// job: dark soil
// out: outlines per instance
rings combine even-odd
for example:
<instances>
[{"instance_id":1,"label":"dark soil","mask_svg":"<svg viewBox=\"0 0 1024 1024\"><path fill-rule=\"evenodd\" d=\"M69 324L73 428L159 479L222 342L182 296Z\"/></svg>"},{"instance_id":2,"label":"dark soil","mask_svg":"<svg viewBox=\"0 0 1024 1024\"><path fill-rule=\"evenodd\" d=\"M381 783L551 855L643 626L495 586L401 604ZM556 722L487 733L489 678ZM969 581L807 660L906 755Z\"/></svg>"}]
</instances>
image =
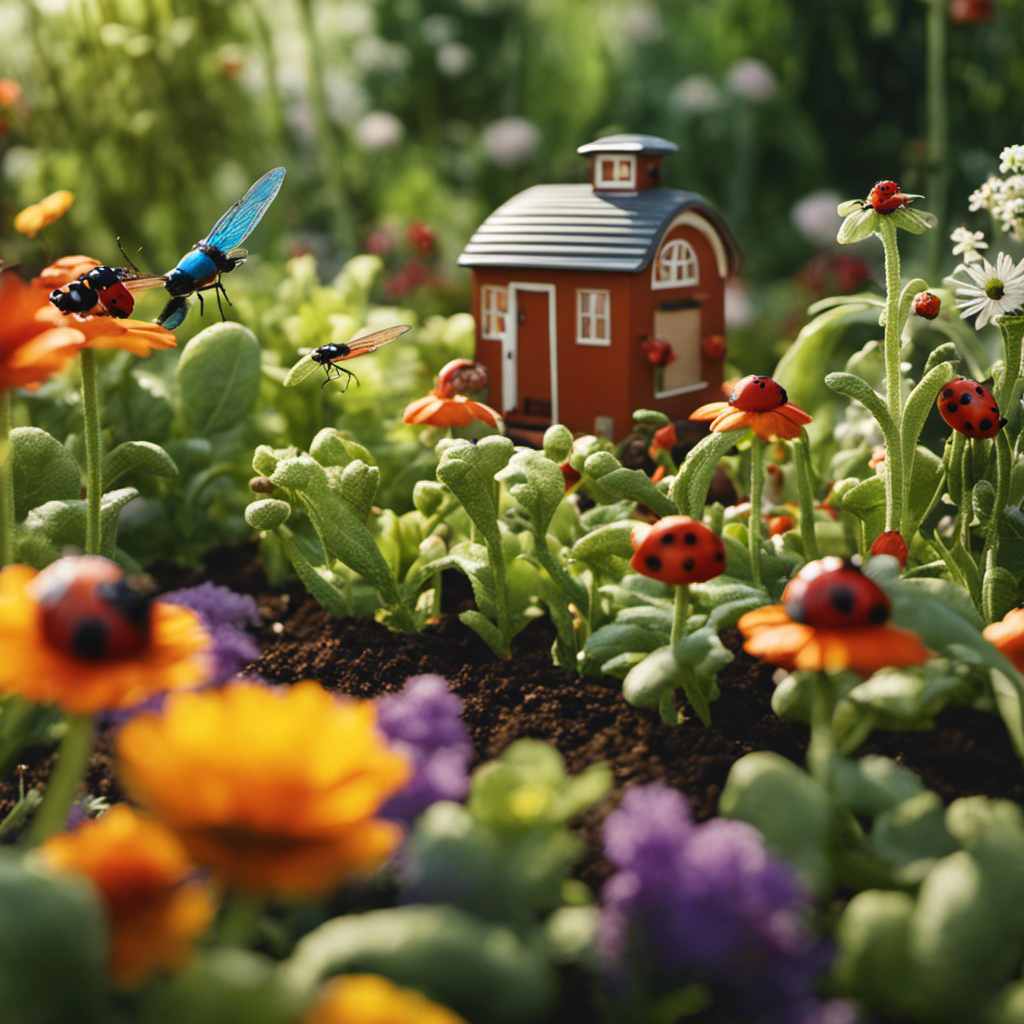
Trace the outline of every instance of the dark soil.
<instances>
[{"instance_id":1,"label":"dark soil","mask_svg":"<svg viewBox=\"0 0 1024 1024\"><path fill-rule=\"evenodd\" d=\"M578 872L585 881L598 886L608 870L598 851L600 823L626 787L662 779L686 794L699 821L712 816L731 765L745 753L769 749L801 764L806 753L807 727L778 718L770 708L772 669L744 654L736 630L723 638L737 656L720 674L721 697L712 704L712 725L706 729L692 716L674 729L663 724L656 712L631 707L623 700L616 678L578 679L551 664L550 648L555 635L547 620L536 620L514 639L511 657L499 660L457 617L455 609L468 603L469 592L461 576L445 577L445 614L419 634L398 634L369 619L332 619L297 585L282 591L268 587L255 545L216 551L197 570L187 571L165 562L149 568L163 592L208 580L257 597L263 621L256 633L264 654L245 671L282 684L312 678L340 693L366 698L400 689L409 676L430 672L442 675L465 703L464 715L480 762L493 758L518 737L549 740L560 750L571 773L601 760L611 767L614 791L577 824L590 850ZM975 793L1024 801L1024 773L997 716L959 707L940 713L935 728L920 733L875 733L859 752L885 753L912 769L947 801ZM120 799L109 756L110 734L103 734L87 780L90 793ZM26 751L22 779L26 787L44 780L52 759L49 751ZM0 790L0 817L18 797L16 779Z\"/></svg>"}]
</instances>

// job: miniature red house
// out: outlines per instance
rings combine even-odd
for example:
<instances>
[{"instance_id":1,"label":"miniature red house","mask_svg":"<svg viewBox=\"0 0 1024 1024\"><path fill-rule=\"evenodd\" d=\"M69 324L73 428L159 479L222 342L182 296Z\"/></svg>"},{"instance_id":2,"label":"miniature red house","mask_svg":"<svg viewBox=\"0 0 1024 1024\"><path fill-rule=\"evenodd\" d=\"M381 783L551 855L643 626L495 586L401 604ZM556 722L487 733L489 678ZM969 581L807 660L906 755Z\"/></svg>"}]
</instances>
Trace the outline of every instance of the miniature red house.
<instances>
[{"instance_id":1,"label":"miniature red house","mask_svg":"<svg viewBox=\"0 0 1024 1024\"><path fill-rule=\"evenodd\" d=\"M577 149L589 159L590 185L537 185L517 194L489 216L468 242L458 262L472 269L473 313L477 322L477 360L487 367L490 379L489 401L504 413L511 433L539 431L558 421L578 432L620 438L630 430L633 410L653 407L680 421L700 404L719 399L724 351L724 284L738 264L738 244L724 221L699 194L661 186L662 157L679 149L674 143L650 135L624 134L602 138Z\"/></svg>"}]
</instances>

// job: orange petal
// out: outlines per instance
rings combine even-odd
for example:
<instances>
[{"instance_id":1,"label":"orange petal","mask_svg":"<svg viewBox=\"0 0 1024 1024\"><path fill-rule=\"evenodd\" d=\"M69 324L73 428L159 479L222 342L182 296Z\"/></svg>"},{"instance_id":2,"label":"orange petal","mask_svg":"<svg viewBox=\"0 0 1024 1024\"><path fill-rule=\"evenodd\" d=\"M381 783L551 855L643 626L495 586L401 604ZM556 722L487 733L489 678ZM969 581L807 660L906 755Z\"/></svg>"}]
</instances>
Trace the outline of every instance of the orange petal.
<instances>
[{"instance_id":1,"label":"orange petal","mask_svg":"<svg viewBox=\"0 0 1024 1024\"><path fill-rule=\"evenodd\" d=\"M714 402L703 405L696 409L688 418L692 421L701 421L712 420L731 407L725 402Z\"/></svg>"}]
</instances>

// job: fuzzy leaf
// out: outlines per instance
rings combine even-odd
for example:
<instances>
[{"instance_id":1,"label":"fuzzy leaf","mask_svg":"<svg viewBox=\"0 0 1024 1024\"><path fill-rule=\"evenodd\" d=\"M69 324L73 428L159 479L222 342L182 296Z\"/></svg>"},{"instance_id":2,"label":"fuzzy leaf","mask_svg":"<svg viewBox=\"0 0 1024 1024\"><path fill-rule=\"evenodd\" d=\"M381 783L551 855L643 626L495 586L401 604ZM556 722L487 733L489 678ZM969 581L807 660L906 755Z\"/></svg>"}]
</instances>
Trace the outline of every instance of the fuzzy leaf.
<instances>
[{"instance_id":1,"label":"fuzzy leaf","mask_svg":"<svg viewBox=\"0 0 1024 1024\"><path fill-rule=\"evenodd\" d=\"M672 499L679 513L697 519L702 518L712 477L720 460L746 432L747 427L735 430L711 433L696 444L687 455L675 478L671 494Z\"/></svg>"},{"instance_id":2,"label":"fuzzy leaf","mask_svg":"<svg viewBox=\"0 0 1024 1024\"><path fill-rule=\"evenodd\" d=\"M362 445L345 437L335 428L324 428L316 434L310 445L309 454L323 466L347 467L353 461L360 461L369 466L375 466L376 461L368 449Z\"/></svg>"},{"instance_id":3,"label":"fuzzy leaf","mask_svg":"<svg viewBox=\"0 0 1024 1024\"><path fill-rule=\"evenodd\" d=\"M496 483L495 477L508 463L513 453L513 443L506 437L495 435L481 439L477 444L464 443L450 446L444 451L437 469L437 478L453 492L471 519L491 545L498 542Z\"/></svg>"},{"instance_id":4,"label":"fuzzy leaf","mask_svg":"<svg viewBox=\"0 0 1024 1024\"><path fill-rule=\"evenodd\" d=\"M19 521L25 518L29 510L52 500L73 499L80 495L82 483L81 468L66 448L46 431L33 427L21 427L11 430L9 435L11 468L15 501L15 518Z\"/></svg>"},{"instance_id":5,"label":"fuzzy leaf","mask_svg":"<svg viewBox=\"0 0 1024 1024\"><path fill-rule=\"evenodd\" d=\"M565 426L561 424L554 424L545 431L543 439L543 451L546 457L557 464L567 460L572 449L573 439L572 432Z\"/></svg>"},{"instance_id":6,"label":"fuzzy leaf","mask_svg":"<svg viewBox=\"0 0 1024 1024\"><path fill-rule=\"evenodd\" d=\"M540 451L521 450L514 453L507 466L496 474L496 479L505 485L513 498L525 511L531 521L531 528L540 537L546 536L552 519L565 494L565 480L558 466Z\"/></svg>"},{"instance_id":7,"label":"fuzzy leaf","mask_svg":"<svg viewBox=\"0 0 1024 1024\"><path fill-rule=\"evenodd\" d=\"M254 529L260 531L272 530L286 522L291 513L291 509L287 502L269 498L255 501L246 507L244 515L247 523Z\"/></svg>"},{"instance_id":8,"label":"fuzzy leaf","mask_svg":"<svg viewBox=\"0 0 1024 1024\"><path fill-rule=\"evenodd\" d=\"M924 211L905 206L889 214L897 227L915 234L920 234L927 230L936 226L937 220L935 215Z\"/></svg>"},{"instance_id":9,"label":"fuzzy leaf","mask_svg":"<svg viewBox=\"0 0 1024 1024\"><path fill-rule=\"evenodd\" d=\"M221 433L242 423L254 409L260 380L260 345L251 331L237 323L223 322L207 328L191 339L183 351L175 374L180 394L180 411L190 430L202 436Z\"/></svg>"},{"instance_id":10,"label":"fuzzy leaf","mask_svg":"<svg viewBox=\"0 0 1024 1024\"><path fill-rule=\"evenodd\" d=\"M616 566L615 559L632 559L633 551L629 536L636 521L619 521L598 528L585 535L574 544L570 552L571 559L579 561L596 568L606 565Z\"/></svg>"},{"instance_id":11,"label":"fuzzy leaf","mask_svg":"<svg viewBox=\"0 0 1024 1024\"><path fill-rule=\"evenodd\" d=\"M108 488L121 477L129 472L138 471L164 477L178 477L178 467L168 453L161 446L145 441L129 441L121 444L105 455L102 462L102 476L104 489Z\"/></svg>"},{"instance_id":12,"label":"fuzzy leaf","mask_svg":"<svg viewBox=\"0 0 1024 1024\"><path fill-rule=\"evenodd\" d=\"M874 234L877 228L878 214L869 206L852 207L852 203L858 201L849 201L838 208L843 216L842 210L849 210L837 234L837 243L842 244L848 244L862 240Z\"/></svg>"}]
</instances>

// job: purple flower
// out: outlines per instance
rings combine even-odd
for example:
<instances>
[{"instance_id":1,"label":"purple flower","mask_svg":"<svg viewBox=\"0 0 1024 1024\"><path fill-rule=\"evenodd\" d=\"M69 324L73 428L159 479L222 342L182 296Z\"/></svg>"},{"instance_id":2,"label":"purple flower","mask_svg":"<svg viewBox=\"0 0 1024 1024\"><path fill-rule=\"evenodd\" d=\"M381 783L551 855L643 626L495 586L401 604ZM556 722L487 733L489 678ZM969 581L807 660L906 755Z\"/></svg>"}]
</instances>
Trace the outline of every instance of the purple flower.
<instances>
[{"instance_id":1,"label":"purple flower","mask_svg":"<svg viewBox=\"0 0 1024 1024\"><path fill-rule=\"evenodd\" d=\"M606 856L619 868L604 885L599 946L611 979L622 978L628 969L641 973L654 988L672 989L690 980L709 984L722 1004L743 1013L744 1019L769 1024L809 1024L813 1021L843 1020L841 1004L821 1004L814 996L815 985L831 956L806 925L809 898L791 867L769 855L760 832L744 822L719 819L696 825L685 797L661 783L631 789L605 823Z\"/></svg>"},{"instance_id":2,"label":"purple flower","mask_svg":"<svg viewBox=\"0 0 1024 1024\"><path fill-rule=\"evenodd\" d=\"M199 614L213 641L211 675L207 682L211 684L222 683L236 675L239 670L259 658L259 648L254 639L240 627L249 624L258 624L260 620L257 604L251 596L239 594L225 587L206 582L197 586L174 591L161 596L158 600L188 608Z\"/></svg>"},{"instance_id":3,"label":"purple flower","mask_svg":"<svg viewBox=\"0 0 1024 1024\"><path fill-rule=\"evenodd\" d=\"M468 767L473 753L472 742L461 718L462 700L449 691L446 681L438 675L421 675L409 679L401 692L381 697L377 701L379 727L392 745L412 761L414 772L408 784L385 804L381 812L384 817L407 824L436 800L462 800L469 791Z\"/></svg>"}]
</instances>

